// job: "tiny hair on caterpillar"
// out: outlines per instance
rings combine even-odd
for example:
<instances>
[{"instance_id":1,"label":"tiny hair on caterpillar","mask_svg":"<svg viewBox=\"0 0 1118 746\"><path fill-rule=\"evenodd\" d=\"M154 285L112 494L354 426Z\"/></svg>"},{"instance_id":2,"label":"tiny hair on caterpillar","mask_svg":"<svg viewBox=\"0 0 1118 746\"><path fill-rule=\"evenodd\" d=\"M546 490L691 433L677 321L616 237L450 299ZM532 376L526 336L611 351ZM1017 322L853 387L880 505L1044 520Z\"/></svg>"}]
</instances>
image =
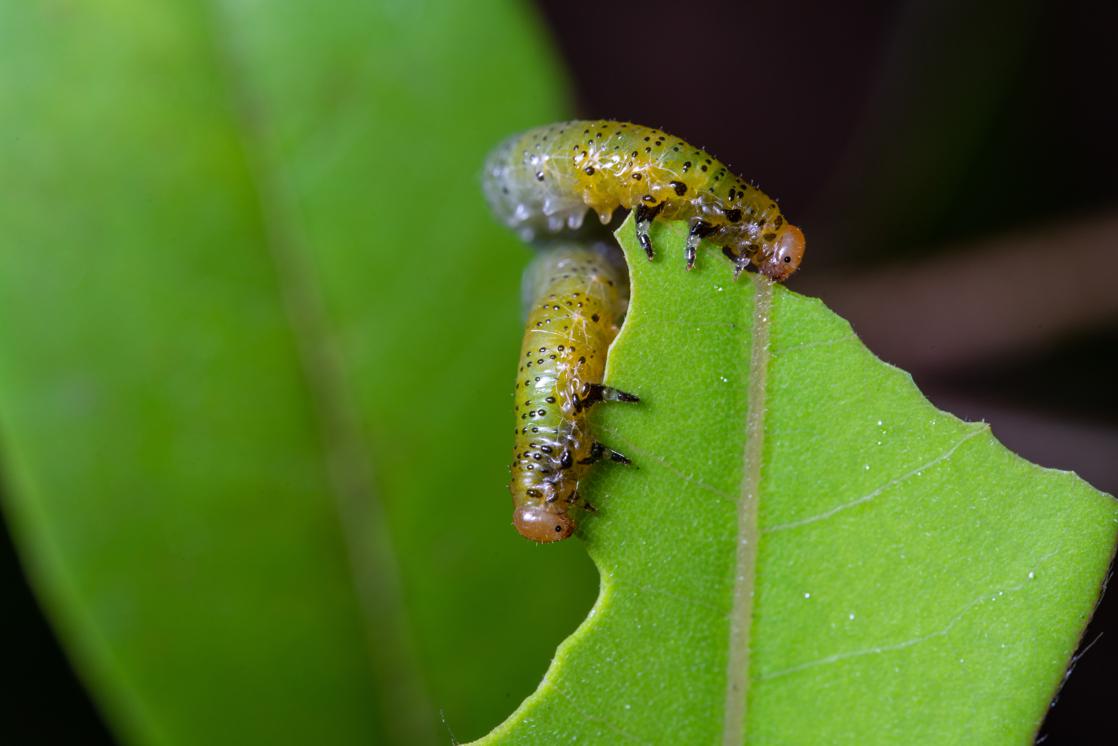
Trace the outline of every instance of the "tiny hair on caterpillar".
<instances>
[{"instance_id":1,"label":"tiny hair on caterpillar","mask_svg":"<svg viewBox=\"0 0 1118 746\"><path fill-rule=\"evenodd\" d=\"M630 123L605 120L576 120L539 127L509 138L491 152L484 168L484 191L494 214L529 242L549 233L579 230L588 209L594 210L605 225L618 207L634 211L638 239L650 260L655 256L648 231L653 220L685 220L690 226L685 252L687 269L694 267L698 245L704 239L717 246L734 264L735 276L749 266L776 281L784 281L798 269L804 254L806 241L800 229L785 220L775 200L736 175L710 154L658 129Z\"/></svg>"}]
</instances>

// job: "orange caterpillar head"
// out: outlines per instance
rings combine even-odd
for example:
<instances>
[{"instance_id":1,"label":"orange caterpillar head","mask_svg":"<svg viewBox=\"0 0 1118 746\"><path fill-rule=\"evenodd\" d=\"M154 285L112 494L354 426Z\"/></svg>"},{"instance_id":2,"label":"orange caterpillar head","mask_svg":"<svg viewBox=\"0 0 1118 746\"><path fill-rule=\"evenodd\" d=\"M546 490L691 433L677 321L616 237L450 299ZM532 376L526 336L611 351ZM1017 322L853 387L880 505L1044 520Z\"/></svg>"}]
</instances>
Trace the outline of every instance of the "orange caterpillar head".
<instances>
[{"instance_id":1,"label":"orange caterpillar head","mask_svg":"<svg viewBox=\"0 0 1118 746\"><path fill-rule=\"evenodd\" d=\"M575 529L574 521L566 513L554 513L549 511L541 505L535 504L524 504L517 507L514 512L513 523L518 532L527 539L542 543L550 543L568 538Z\"/></svg>"},{"instance_id":2,"label":"orange caterpillar head","mask_svg":"<svg viewBox=\"0 0 1118 746\"><path fill-rule=\"evenodd\" d=\"M802 231L795 226L786 223L781 228L774 239L763 244L757 267L760 272L778 282L787 279L800 266L805 250L806 242Z\"/></svg>"}]
</instances>

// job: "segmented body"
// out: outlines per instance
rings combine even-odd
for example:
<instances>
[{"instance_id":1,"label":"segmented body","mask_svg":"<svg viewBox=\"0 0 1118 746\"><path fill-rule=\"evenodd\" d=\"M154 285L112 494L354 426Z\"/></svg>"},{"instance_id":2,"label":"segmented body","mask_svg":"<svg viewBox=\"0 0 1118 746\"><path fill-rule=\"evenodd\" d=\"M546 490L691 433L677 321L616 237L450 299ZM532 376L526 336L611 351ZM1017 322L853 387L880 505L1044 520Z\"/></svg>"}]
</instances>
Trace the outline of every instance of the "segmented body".
<instances>
[{"instance_id":1,"label":"segmented body","mask_svg":"<svg viewBox=\"0 0 1118 746\"><path fill-rule=\"evenodd\" d=\"M529 241L544 233L580 228L587 209L594 209L604 225L617 207L636 210L638 236L651 260L653 253L647 230L652 219L685 220L692 226L687 246L687 267L694 265L695 251L702 238L722 247L739 272L749 264L776 280L784 280L799 266L804 250L803 232L785 220L774 199L737 176L710 154L658 129L622 122L596 120L559 123L534 129L506 140L491 153L485 167L485 192L495 214Z\"/></svg>"},{"instance_id":2,"label":"segmented body","mask_svg":"<svg viewBox=\"0 0 1118 746\"><path fill-rule=\"evenodd\" d=\"M604 454L612 454L615 460L626 460L595 442L586 419L590 405L603 397L633 401L637 398L601 387L606 355L627 306L628 286L624 271L605 246L594 248L566 244L542 250L526 274L525 299L528 313L515 390L516 431L510 488L514 504L514 526L527 538L543 542L565 539L574 531L581 502L577 489L591 464Z\"/></svg>"}]
</instances>

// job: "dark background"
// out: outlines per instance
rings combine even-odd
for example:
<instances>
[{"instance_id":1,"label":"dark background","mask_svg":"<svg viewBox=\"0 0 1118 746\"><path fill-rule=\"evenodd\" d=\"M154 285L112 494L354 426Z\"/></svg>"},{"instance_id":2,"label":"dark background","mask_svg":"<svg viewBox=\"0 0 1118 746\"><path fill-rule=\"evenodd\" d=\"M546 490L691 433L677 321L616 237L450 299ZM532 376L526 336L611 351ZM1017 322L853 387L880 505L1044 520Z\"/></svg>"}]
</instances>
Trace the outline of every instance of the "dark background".
<instances>
[{"instance_id":1,"label":"dark background","mask_svg":"<svg viewBox=\"0 0 1118 746\"><path fill-rule=\"evenodd\" d=\"M538 5L573 76L578 116L625 119L661 127L711 151L781 200L784 210L807 234L810 251L792 289L820 297L851 322L868 346L884 359L908 370L934 403L966 419L986 419L1006 446L1042 465L1074 470L1101 490L1118 493L1118 391L1113 384L1118 321L1118 120L1117 3L1078 0L930 1L823 4L804 2L670 2L604 3L591 0L541 0ZM3 614L5 732L28 734L38 743L113 743L60 650L23 577L6 532L0 542L0 596L7 600ZM1084 650L1040 734L1047 744L1114 743L1113 680L1118 661L1118 598L1105 597L1083 640Z\"/></svg>"}]
</instances>

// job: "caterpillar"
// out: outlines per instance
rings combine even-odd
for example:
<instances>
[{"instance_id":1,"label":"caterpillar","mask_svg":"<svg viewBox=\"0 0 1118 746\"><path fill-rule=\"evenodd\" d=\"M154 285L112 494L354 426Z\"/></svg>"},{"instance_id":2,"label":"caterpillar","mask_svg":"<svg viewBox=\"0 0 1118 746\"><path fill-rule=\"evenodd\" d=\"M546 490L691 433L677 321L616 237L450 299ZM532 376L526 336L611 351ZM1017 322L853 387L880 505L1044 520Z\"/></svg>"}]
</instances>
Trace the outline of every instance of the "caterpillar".
<instances>
[{"instance_id":1,"label":"caterpillar","mask_svg":"<svg viewBox=\"0 0 1118 746\"><path fill-rule=\"evenodd\" d=\"M525 274L525 301L527 317L515 390L515 443L509 488L514 502L513 524L522 536L540 543L567 539L576 529L578 513L591 508L578 493L578 485L592 464L604 458L627 464L630 460L593 439L588 422L588 410L600 401L637 402L639 397L602 385L607 350L617 333L628 302L628 284L620 256L604 245L593 247L567 243L541 250Z\"/></svg>"},{"instance_id":2,"label":"caterpillar","mask_svg":"<svg viewBox=\"0 0 1118 746\"><path fill-rule=\"evenodd\" d=\"M796 271L804 255L805 241L802 231L786 221L774 200L737 176L710 154L658 129L625 122L594 120L566 122L535 128L506 140L490 153L484 171L484 190L493 213L529 241L544 233L581 228L587 209L593 209L605 225L618 207L635 211L637 236L650 261L655 256L648 233L652 219L687 220L691 226L685 248L687 269L694 267L698 245L704 238L721 248L735 266L735 276L752 263L760 272L780 282Z\"/></svg>"}]
</instances>

